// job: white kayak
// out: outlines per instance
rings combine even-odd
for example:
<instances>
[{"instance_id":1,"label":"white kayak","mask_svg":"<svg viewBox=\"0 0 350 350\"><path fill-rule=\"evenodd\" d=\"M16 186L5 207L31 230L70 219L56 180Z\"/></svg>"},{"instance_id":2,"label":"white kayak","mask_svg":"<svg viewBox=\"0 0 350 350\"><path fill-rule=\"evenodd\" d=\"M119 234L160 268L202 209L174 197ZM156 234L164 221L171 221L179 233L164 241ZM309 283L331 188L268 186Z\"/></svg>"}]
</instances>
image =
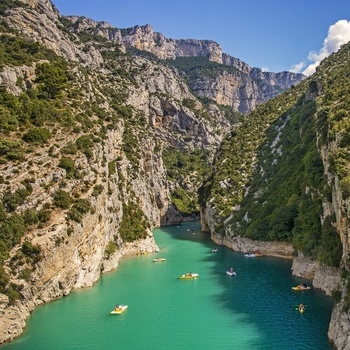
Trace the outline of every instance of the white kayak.
<instances>
[{"instance_id":1,"label":"white kayak","mask_svg":"<svg viewBox=\"0 0 350 350\"><path fill-rule=\"evenodd\" d=\"M228 270L227 269L226 274L232 276L236 276L236 272Z\"/></svg>"}]
</instances>

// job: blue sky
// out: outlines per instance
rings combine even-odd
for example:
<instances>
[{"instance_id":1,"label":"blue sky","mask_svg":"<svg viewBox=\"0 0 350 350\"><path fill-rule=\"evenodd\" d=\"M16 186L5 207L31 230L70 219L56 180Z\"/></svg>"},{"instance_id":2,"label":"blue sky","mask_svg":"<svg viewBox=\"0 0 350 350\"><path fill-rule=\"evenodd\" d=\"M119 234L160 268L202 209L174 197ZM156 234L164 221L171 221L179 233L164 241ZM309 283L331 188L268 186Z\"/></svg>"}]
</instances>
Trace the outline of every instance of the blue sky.
<instances>
[{"instance_id":1,"label":"blue sky","mask_svg":"<svg viewBox=\"0 0 350 350\"><path fill-rule=\"evenodd\" d=\"M310 74L315 69L309 65L317 66L318 62L332 52L338 49L340 45L350 40L350 0L185 0L52 0L54 4L62 15L79 15L88 17L98 21L105 21L120 29L140 25L150 24L154 31L163 33L167 38L182 39L205 39L212 40L221 45L223 52L240 59L252 66L276 72L290 70L303 72Z\"/></svg>"}]
</instances>

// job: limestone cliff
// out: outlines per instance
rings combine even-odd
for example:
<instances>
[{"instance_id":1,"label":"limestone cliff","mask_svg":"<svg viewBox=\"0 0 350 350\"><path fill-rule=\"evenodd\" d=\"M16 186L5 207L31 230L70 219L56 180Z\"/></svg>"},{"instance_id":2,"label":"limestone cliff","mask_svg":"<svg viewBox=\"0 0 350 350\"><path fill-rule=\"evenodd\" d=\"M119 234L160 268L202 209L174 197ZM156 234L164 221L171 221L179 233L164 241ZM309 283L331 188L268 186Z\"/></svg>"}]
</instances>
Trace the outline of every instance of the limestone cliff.
<instances>
[{"instance_id":1,"label":"limestone cliff","mask_svg":"<svg viewBox=\"0 0 350 350\"><path fill-rule=\"evenodd\" d=\"M18 40L25 49L16 53L24 59L18 64L9 53L7 63L1 65L0 78L2 93L8 99L1 106L4 118L0 123L0 195L2 199L0 225L1 249L5 240L9 247L0 253L5 269L1 268L0 297L0 342L9 341L20 335L31 312L39 305L68 294L72 289L91 286L103 272L116 268L122 256L140 251L155 251L157 247L151 233L153 227L180 222L183 218L171 201L170 188L177 186L168 182L162 152L167 148L175 148L183 152L205 148L213 153L230 125L223 113L214 103L204 107L193 95L175 70L143 57L125 55L120 33L105 23L98 24L98 40L93 35L83 39L65 28L64 21L49 0L27 0L23 6L13 4L2 18L5 24L3 32L9 31L8 41ZM98 41L108 32L108 43L104 46ZM31 133L45 141L27 137ZM18 231L22 232L12 240L8 239ZM109 42L117 43L112 50ZM81 26L90 21L83 19ZM19 224L13 230L12 223Z\"/></svg>"},{"instance_id":2,"label":"limestone cliff","mask_svg":"<svg viewBox=\"0 0 350 350\"><path fill-rule=\"evenodd\" d=\"M83 17L62 17L49 0L24 0L22 6L9 2L9 8L1 18L4 58L0 70L0 83L3 98L0 107L0 198L0 259L5 265L0 270L0 342L9 341L21 333L27 318L36 306L67 294L74 288L91 286L103 272L116 268L121 257L142 250L153 251L157 249L151 233L154 227L184 220L171 195L179 189L189 197L197 197L203 176L194 166L195 161L209 166L216 152L214 170L230 168L219 180L215 195L209 198L201 218L203 226L210 230L214 241L240 251L246 251L258 247L263 253L286 257L292 257L293 249L291 243L261 241L235 236L232 223L241 206L232 204L227 194L246 195L250 187L244 185L253 179L250 166L263 175L269 170L267 164L275 165L281 162L284 149L280 143L282 132L291 119L301 92L307 95L301 102L307 106L316 93L305 84L288 92L289 100L278 99L270 105L238 123L233 131L222 104L244 113L298 83L305 77L286 72L276 73L263 72L221 52L221 46L212 41L167 39L148 25L125 29L115 28L108 24ZM348 269L346 257L348 250L347 223L348 203L342 196L342 181L334 175L328 178L333 198L329 199L324 189L311 186L304 187L305 195L323 200L322 221L335 214L333 223L341 233L344 267ZM342 303L346 306L347 293L337 270L303 261L300 253L294 264L295 274L314 276L314 284L330 294L336 284L342 294ZM217 75L211 78L200 72L189 80L185 73L173 64L178 57L207 57ZM169 179L170 168L165 164L165 150L176 157L175 167L182 169L190 165L180 181ZM344 330L344 314L336 307L329 336L333 339L340 333L338 323ZM256 166L263 139L274 155L260 167ZM216 149L224 138L223 144L232 156L236 146L238 154L248 156L242 161L219 158L225 152ZM321 149L324 164L333 163L336 145L329 143ZM261 201L260 209L264 207L263 195L270 176L253 194L254 203ZM282 122L276 126L271 119L264 119L275 107ZM221 236L216 218L225 221L226 236ZM341 349L347 338L344 331L337 345ZM313 153L305 162L319 164ZM263 132L273 124L273 138ZM251 212L247 210L243 221L250 221ZM186 164L178 155L190 155ZM304 124L296 133L300 134L307 128ZM204 193L210 187L207 182L203 188ZM207 102L197 96L215 100ZM245 127L248 134L239 134ZM236 179L226 179L228 173ZM289 203L296 204L293 196ZM237 177L237 190L233 190ZM275 216L276 221L284 215ZM239 163L238 171L233 167Z\"/></svg>"},{"instance_id":3,"label":"limestone cliff","mask_svg":"<svg viewBox=\"0 0 350 350\"><path fill-rule=\"evenodd\" d=\"M124 29L117 29L104 22L97 22L84 17L69 16L72 23L71 30L77 33L87 32L91 34L102 36L106 39L120 44L122 49L133 47L139 50L150 52L162 60L171 60L180 57L207 57L210 61L220 64L223 71L210 79L200 72L189 84L190 88L199 96L208 97L223 105L232 107L237 111L244 113L251 111L258 105L288 89L297 84L306 77L302 75L289 72L274 73L270 72L264 72L258 68L252 68L247 64L236 58L222 52L221 46L214 41L189 39L168 39L162 33L154 32L150 25L140 26ZM234 67L237 71L233 74L227 67Z\"/></svg>"}]
</instances>

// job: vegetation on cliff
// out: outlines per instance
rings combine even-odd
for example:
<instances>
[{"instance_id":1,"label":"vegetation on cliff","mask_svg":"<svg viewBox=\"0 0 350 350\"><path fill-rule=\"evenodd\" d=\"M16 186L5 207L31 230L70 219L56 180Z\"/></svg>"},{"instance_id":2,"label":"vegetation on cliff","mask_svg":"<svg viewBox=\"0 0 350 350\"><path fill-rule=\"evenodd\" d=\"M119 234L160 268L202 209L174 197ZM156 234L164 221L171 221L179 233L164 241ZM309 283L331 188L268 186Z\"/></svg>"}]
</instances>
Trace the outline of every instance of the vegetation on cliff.
<instances>
[{"instance_id":1,"label":"vegetation on cliff","mask_svg":"<svg viewBox=\"0 0 350 350\"><path fill-rule=\"evenodd\" d=\"M30 8L30 13L24 13L28 6L20 2L7 0L0 5L1 27L0 44L0 77L4 83L0 90L0 198L0 292L8 295L11 303L21 296L22 285L30 280L32 272L36 269L41 257L39 246L29 247L30 239L55 231L55 219L62 218L66 228L62 235L53 239L55 246L60 247L67 243L74 232L79 230L90 213L95 213L94 203L104 198L108 220L115 221L115 234L105 248L105 254L108 258L125 241L131 241L146 237L157 216L143 211L145 203L135 192L142 179L148 187L152 208L163 205L157 193L151 195L155 182L153 178L145 180L154 170L163 171L163 162L157 160L163 153L170 181L177 183L171 195L175 204L185 215L199 212L197 189L209 170L209 151L197 148L201 135L190 136L187 129L179 130L174 126L166 130L173 143L172 147L155 135L145 114L128 102L129 97L148 82L157 85L171 71L153 55L135 49L123 50L120 45L95 32L94 27L84 28L84 23L75 22L66 17L48 18L39 10L43 18L43 26L55 23L47 35L60 31L62 42L57 44L68 45L70 52L75 51L84 58L79 61L65 59L46 47L25 37L27 31L23 30L24 35L11 27L11 10L17 17L28 15L24 20L35 18L35 9ZM212 102L200 103L186 87L178 94L187 98L177 98L166 91L147 92L151 98L163 105L164 118L168 117L167 106L181 116L185 113L189 121L196 120L196 125L206 132L213 129L221 136L222 132L218 123L213 121L208 110ZM108 134L113 133L118 140L113 145L114 158L110 160ZM216 117L220 119L222 114L231 119L230 111L215 107ZM86 62L85 58L98 58L99 64ZM160 191L164 191L167 200L168 185L164 182ZM174 75L173 79L185 86L181 78ZM149 169L156 164L161 165L161 169ZM117 29L109 28L109 34L114 34ZM182 143L181 152L177 147L177 142ZM23 6L19 12L15 11L17 6ZM103 215L98 213L98 217L101 222ZM215 135L214 139L217 144L219 137ZM182 169L176 169L181 162ZM15 77L16 81L6 79Z\"/></svg>"},{"instance_id":2,"label":"vegetation on cliff","mask_svg":"<svg viewBox=\"0 0 350 350\"><path fill-rule=\"evenodd\" d=\"M104 160L95 158L93 151L95 146L104 144L107 132L116 128L119 121L123 121L125 126L122 148L132 167L129 172L140 172L139 155L139 133L145 135L148 127L143 116L134 112L133 108L126 104L127 86L135 84L135 80L129 72L131 57L121 53L116 49L105 58L105 74L109 74L110 81L101 85L104 77L72 62L68 62L37 42L28 42L17 33L8 35L4 33L0 36L0 68L17 67L31 73L17 81L18 90L15 94L2 87L0 97L0 158L1 174L0 178L2 203L0 207L0 293L8 294L10 304L20 297L21 279L29 281L31 273L40 259L40 246L31 247L29 241L22 239L29 233L48 226L53 212L61 209L67 223L67 235L71 235L73 223L80 223L87 214L94 211L91 202L91 197L98 197L103 191L103 186L86 180L86 171L79 166L79 159L83 154L92 167L100 168ZM145 237L149 224L137 206L132 202L124 204L125 217L121 224L120 236L127 241ZM62 168L65 172L65 177L54 179L49 183L42 182L39 186L38 180L43 174L40 168L45 170L44 177ZM120 188L135 197L124 176L120 175ZM43 202L34 198L41 191L48 192L53 194L50 199ZM115 181L110 176L112 171L117 172L116 160L113 166L109 166L110 174L106 181ZM9 260L10 252L17 247L21 247ZM42 187L33 194L33 185ZM95 79L91 92L89 83ZM23 178L21 174L27 174L20 183L17 178ZM61 244L65 240L57 239L56 244ZM128 220L132 221L133 230L129 226ZM2 29L10 31L4 24ZM111 48L107 45L108 53ZM110 254L110 245L107 250Z\"/></svg>"},{"instance_id":3,"label":"vegetation on cliff","mask_svg":"<svg viewBox=\"0 0 350 350\"><path fill-rule=\"evenodd\" d=\"M333 266L339 266L342 255L342 247L339 234L336 229L336 219L333 213L324 211L324 206L332 202L332 194L335 190L335 180L339 179L343 201L348 199L350 178L349 157L349 120L350 100L347 92L350 86L349 50L350 45L346 44L338 53L332 55L319 66L316 74L292 89L260 106L250 114L244 117L223 142L216 155L211 178L204 184L202 203L204 207L209 201L216 212L216 231L224 234L244 236L259 240L277 240L293 242L294 247L322 263ZM329 156L321 158L326 149Z\"/></svg>"}]
</instances>

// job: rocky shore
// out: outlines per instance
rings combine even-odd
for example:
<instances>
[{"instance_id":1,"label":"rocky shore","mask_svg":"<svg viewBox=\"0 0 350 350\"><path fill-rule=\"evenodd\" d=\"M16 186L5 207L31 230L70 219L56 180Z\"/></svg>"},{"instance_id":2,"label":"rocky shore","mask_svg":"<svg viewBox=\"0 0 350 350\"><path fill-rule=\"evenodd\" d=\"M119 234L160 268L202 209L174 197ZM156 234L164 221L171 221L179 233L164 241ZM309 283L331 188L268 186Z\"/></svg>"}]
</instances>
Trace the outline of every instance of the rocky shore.
<instances>
[{"instance_id":1,"label":"rocky shore","mask_svg":"<svg viewBox=\"0 0 350 350\"><path fill-rule=\"evenodd\" d=\"M220 234L211 233L211 237L212 241L219 245L223 245L235 251L245 253L253 252L258 249L263 255L275 256L276 257L292 259L293 257L294 249L291 244L283 242L259 241L252 240L247 238L237 236L233 237L218 235Z\"/></svg>"},{"instance_id":2,"label":"rocky shore","mask_svg":"<svg viewBox=\"0 0 350 350\"><path fill-rule=\"evenodd\" d=\"M8 307L8 297L0 293L0 344L14 340L17 337L21 335L26 325L26 321L36 306L34 301L25 299L17 302L12 306ZM129 243L124 243L123 247L115 252L109 259L105 259L101 267L101 273L109 272L115 269L119 266L119 262L124 258L136 255L140 253L151 253L160 250L154 240L153 235L149 235L147 238ZM93 281L88 285L83 286L85 287L89 287L93 285ZM50 300L57 299L56 297Z\"/></svg>"},{"instance_id":3,"label":"rocky shore","mask_svg":"<svg viewBox=\"0 0 350 350\"><path fill-rule=\"evenodd\" d=\"M265 255L283 258L293 259L292 269L292 274L296 276L312 280L313 287L320 289L326 293L326 295L331 295L333 290L339 290L342 283L340 272L338 268L323 266L305 256L300 252L296 252L290 243L283 242L257 241L242 237L237 236L235 237L223 236L213 233L212 232L211 238L216 244L225 246L235 251L245 253L253 252L258 249L263 255Z\"/></svg>"}]
</instances>

